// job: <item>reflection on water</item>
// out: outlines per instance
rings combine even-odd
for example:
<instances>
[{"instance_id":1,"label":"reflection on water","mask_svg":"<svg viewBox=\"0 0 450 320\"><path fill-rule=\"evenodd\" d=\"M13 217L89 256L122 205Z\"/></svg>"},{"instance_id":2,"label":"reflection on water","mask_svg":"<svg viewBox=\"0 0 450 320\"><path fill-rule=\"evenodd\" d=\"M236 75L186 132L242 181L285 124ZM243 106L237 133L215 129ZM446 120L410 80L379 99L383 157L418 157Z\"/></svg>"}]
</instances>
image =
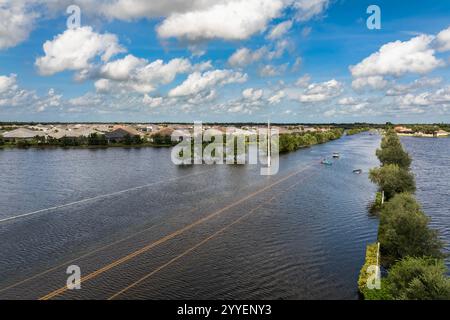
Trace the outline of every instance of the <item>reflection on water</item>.
<instances>
[{"instance_id":1,"label":"reflection on water","mask_svg":"<svg viewBox=\"0 0 450 320\"><path fill-rule=\"evenodd\" d=\"M374 153L380 142L380 137L362 134L280 156L280 174L271 177L261 176L257 166L224 165L175 167L170 161L170 149L44 150L0 150L0 220L22 214L103 195L108 196L42 212L0 223L0 298L37 298L63 286L66 280L65 268L70 264L78 264L85 276L105 266L110 266L82 285L82 290L66 292L56 298L107 298L152 272L159 270L122 294L118 298L162 299L193 298L278 299L357 298L356 281L364 258L365 246L376 239L378 221L367 216L367 204L373 199L376 188L367 179L367 171L378 164ZM333 161L333 166L321 166L320 160L339 151L341 158ZM158 243L117 264L118 260L154 242ZM363 169L363 175L352 174L353 169ZM29 279L6 290L1 289Z\"/></svg>"}]
</instances>

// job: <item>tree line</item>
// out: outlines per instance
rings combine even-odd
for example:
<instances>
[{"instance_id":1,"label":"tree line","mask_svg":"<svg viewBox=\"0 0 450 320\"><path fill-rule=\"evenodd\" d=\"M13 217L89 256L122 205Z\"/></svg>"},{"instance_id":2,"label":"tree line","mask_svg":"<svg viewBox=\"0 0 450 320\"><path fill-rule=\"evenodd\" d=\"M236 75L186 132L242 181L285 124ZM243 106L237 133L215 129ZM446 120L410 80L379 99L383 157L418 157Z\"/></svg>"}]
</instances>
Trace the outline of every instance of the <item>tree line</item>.
<instances>
[{"instance_id":1,"label":"tree line","mask_svg":"<svg viewBox=\"0 0 450 320\"><path fill-rule=\"evenodd\" d=\"M338 139L343 136L344 129L337 128L326 131L302 133L298 133L280 134L279 139L279 152L284 153L291 152L296 150L314 145L319 144L325 143L329 141Z\"/></svg>"},{"instance_id":2,"label":"tree line","mask_svg":"<svg viewBox=\"0 0 450 320\"><path fill-rule=\"evenodd\" d=\"M379 189L373 210L379 217L378 241L380 245L380 264L387 269L387 275L381 279L381 290L368 289L364 283L359 283L361 293L367 299L436 300L450 300L450 282L444 262L443 243L439 238L438 232L429 227L429 218L423 211L413 194L416 188L414 177L410 170L411 159L408 153L404 150L399 138L393 130L389 128L381 141L381 148L375 152L381 163L381 167L370 170L369 179L377 185ZM362 271L362 275L366 270L367 263Z\"/></svg>"}]
</instances>

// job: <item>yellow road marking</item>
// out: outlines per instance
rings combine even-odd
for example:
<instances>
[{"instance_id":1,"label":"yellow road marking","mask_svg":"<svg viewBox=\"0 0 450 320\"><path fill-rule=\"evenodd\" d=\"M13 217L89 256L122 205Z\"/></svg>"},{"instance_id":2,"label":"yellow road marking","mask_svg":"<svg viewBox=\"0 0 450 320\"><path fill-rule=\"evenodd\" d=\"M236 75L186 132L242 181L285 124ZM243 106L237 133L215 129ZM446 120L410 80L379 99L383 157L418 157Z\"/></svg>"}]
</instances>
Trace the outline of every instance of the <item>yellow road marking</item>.
<instances>
[{"instance_id":1,"label":"yellow road marking","mask_svg":"<svg viewBox=\"0 0 450 320\"><path fill-rule=\"evenodd\" d=\"M246 218L253 213L262 207L262 206L276 198L274 195L273 197L254 208L247 213L242 216L234 221L203 240L197 244L170 260L166 263L155 269L155 270L136 281L131 284L108 298L108 300L112 300L124 293L130 289L138 285L155 274L162 270L201 246L211 240L231 227ZM299 184L301 182L298 182L283 191L285 192Z\"/></svg>"},{"instance_id":2,"label":"yellow road marking","mask_svg":"<svg viewBox=\"0 0 450 320\"><path fill-rule=\"evenodd\" d=\"M160 223L150 227L133 234L121 239L115 241L107 245L98 248L92 251L86 253L82 255L51 268L37 274L8 286L4 288L0 289L0 293L13 288L29 281L35 279L48 273L71 264L76 261L87 257L93 254L109 248L118 244L125 241L135 237L141 234L149 231L157 227L162 225L164 223ZM190 210L189 209L188 213L193 212L198 208L194 208Z\"/></svg>"},{"instance_id":3,"label":"yellow road marking","mask_svg":"<svg viewBox=\"0 0 450 320\"><path fill-rule=\"evenodd\" d=\"M185 232L209 220L234 207L259 194L304 171L313 166L310 165L300 170L296 171L281 179L255 192L250 194L231 204L226 206L223 208L212 213L207 216L196 221L142 248L111 263L81 278L81 283L89 280L105 272L138 256L163 243L168 241ZM51 292L46 295L39 298L39 300L49 300L67 291L67 287L65 286Z\"/></svg>"}]
</instances>

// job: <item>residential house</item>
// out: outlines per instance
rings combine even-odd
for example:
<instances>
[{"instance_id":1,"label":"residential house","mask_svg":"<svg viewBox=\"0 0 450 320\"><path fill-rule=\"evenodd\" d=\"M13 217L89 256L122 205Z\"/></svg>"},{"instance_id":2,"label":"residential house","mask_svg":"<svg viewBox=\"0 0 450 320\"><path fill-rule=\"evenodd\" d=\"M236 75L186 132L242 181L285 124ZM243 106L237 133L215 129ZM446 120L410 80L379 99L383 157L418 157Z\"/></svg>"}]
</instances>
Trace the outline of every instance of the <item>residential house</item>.
<instances>
[{"instance_id":1,"label":"residential house","mask_svg":"<svg viewBox=\"0 0 450 320\"><path fill-rule=\"evenodd\" d=\"M141 135L142 134L133 128L126 126L115 126L113 131L105 133L105 136L109 143L110 142L121 142L125 140L128 135L128 137L141 136Z\"/></svg>"},{"instance_id":2,"label":"residential house","mask_svg":"<svg viewBox=\"0 0 450 320\"><path fill-rule=\"evenodd\" d=\"M18 141L23 140L27 141L35 139L37 137L45 137L46 136L44 132L31 130L27 128L19 128L14 130L7 132L3 134L3 139L7 141Z\"/></svg>"}]
</instances>

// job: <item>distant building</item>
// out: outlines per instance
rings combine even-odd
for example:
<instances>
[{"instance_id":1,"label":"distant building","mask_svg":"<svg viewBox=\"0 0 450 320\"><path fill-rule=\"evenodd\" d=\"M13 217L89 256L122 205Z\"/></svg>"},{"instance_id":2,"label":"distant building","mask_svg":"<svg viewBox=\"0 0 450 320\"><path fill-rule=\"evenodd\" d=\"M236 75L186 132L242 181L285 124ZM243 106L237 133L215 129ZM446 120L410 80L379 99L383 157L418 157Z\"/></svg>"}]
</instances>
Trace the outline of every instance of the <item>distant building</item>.
<instances>
[{"instance_id":1,"label":"distant building","mask_svg":"<svg viewBox=\"0 0 450 320\"><path fill-rule=\"evenodd\" d=\"M440 130L436 132L435 135L437 137L448 137L450 134L449 132L442 130Z\"/></svg>"},{"instance_id":2,"label":"distant building","mask_svg":"<svg viewBox=\"0 0 450 320\"><path fill-rule=\"evenodd\" d=\"M20 128L7 132L3 134L3 139L7 141L31 140L35 139L37 137L44 137L46 136L44 132L40 131L36 131L25 128Z\"/></svg>"},{"instance_id":3,"label":"distant building","mask_svg":"<svg viewBox=\"0 0 450 320\"><path fill-rule=\"evenodd\" d=\"M133 128L124 126L119 126L121 127L114 127L116 128L112 131L105 134L105 138L110 142L122 142L127 136L132 137L137 136L141 136L141 135L138 131Z\"/></svg>"},{"instance_id":4,"label":"distant building","mask_svg":"<svg viewBox=\"0 0 450 320\"><path fill-rule=\"evenodd\" d=\"M393 129L398 133L403 134L414 134L414 130L412 130L412 129L401 126L398 126Z\"/></svg>"}]
</instances>

